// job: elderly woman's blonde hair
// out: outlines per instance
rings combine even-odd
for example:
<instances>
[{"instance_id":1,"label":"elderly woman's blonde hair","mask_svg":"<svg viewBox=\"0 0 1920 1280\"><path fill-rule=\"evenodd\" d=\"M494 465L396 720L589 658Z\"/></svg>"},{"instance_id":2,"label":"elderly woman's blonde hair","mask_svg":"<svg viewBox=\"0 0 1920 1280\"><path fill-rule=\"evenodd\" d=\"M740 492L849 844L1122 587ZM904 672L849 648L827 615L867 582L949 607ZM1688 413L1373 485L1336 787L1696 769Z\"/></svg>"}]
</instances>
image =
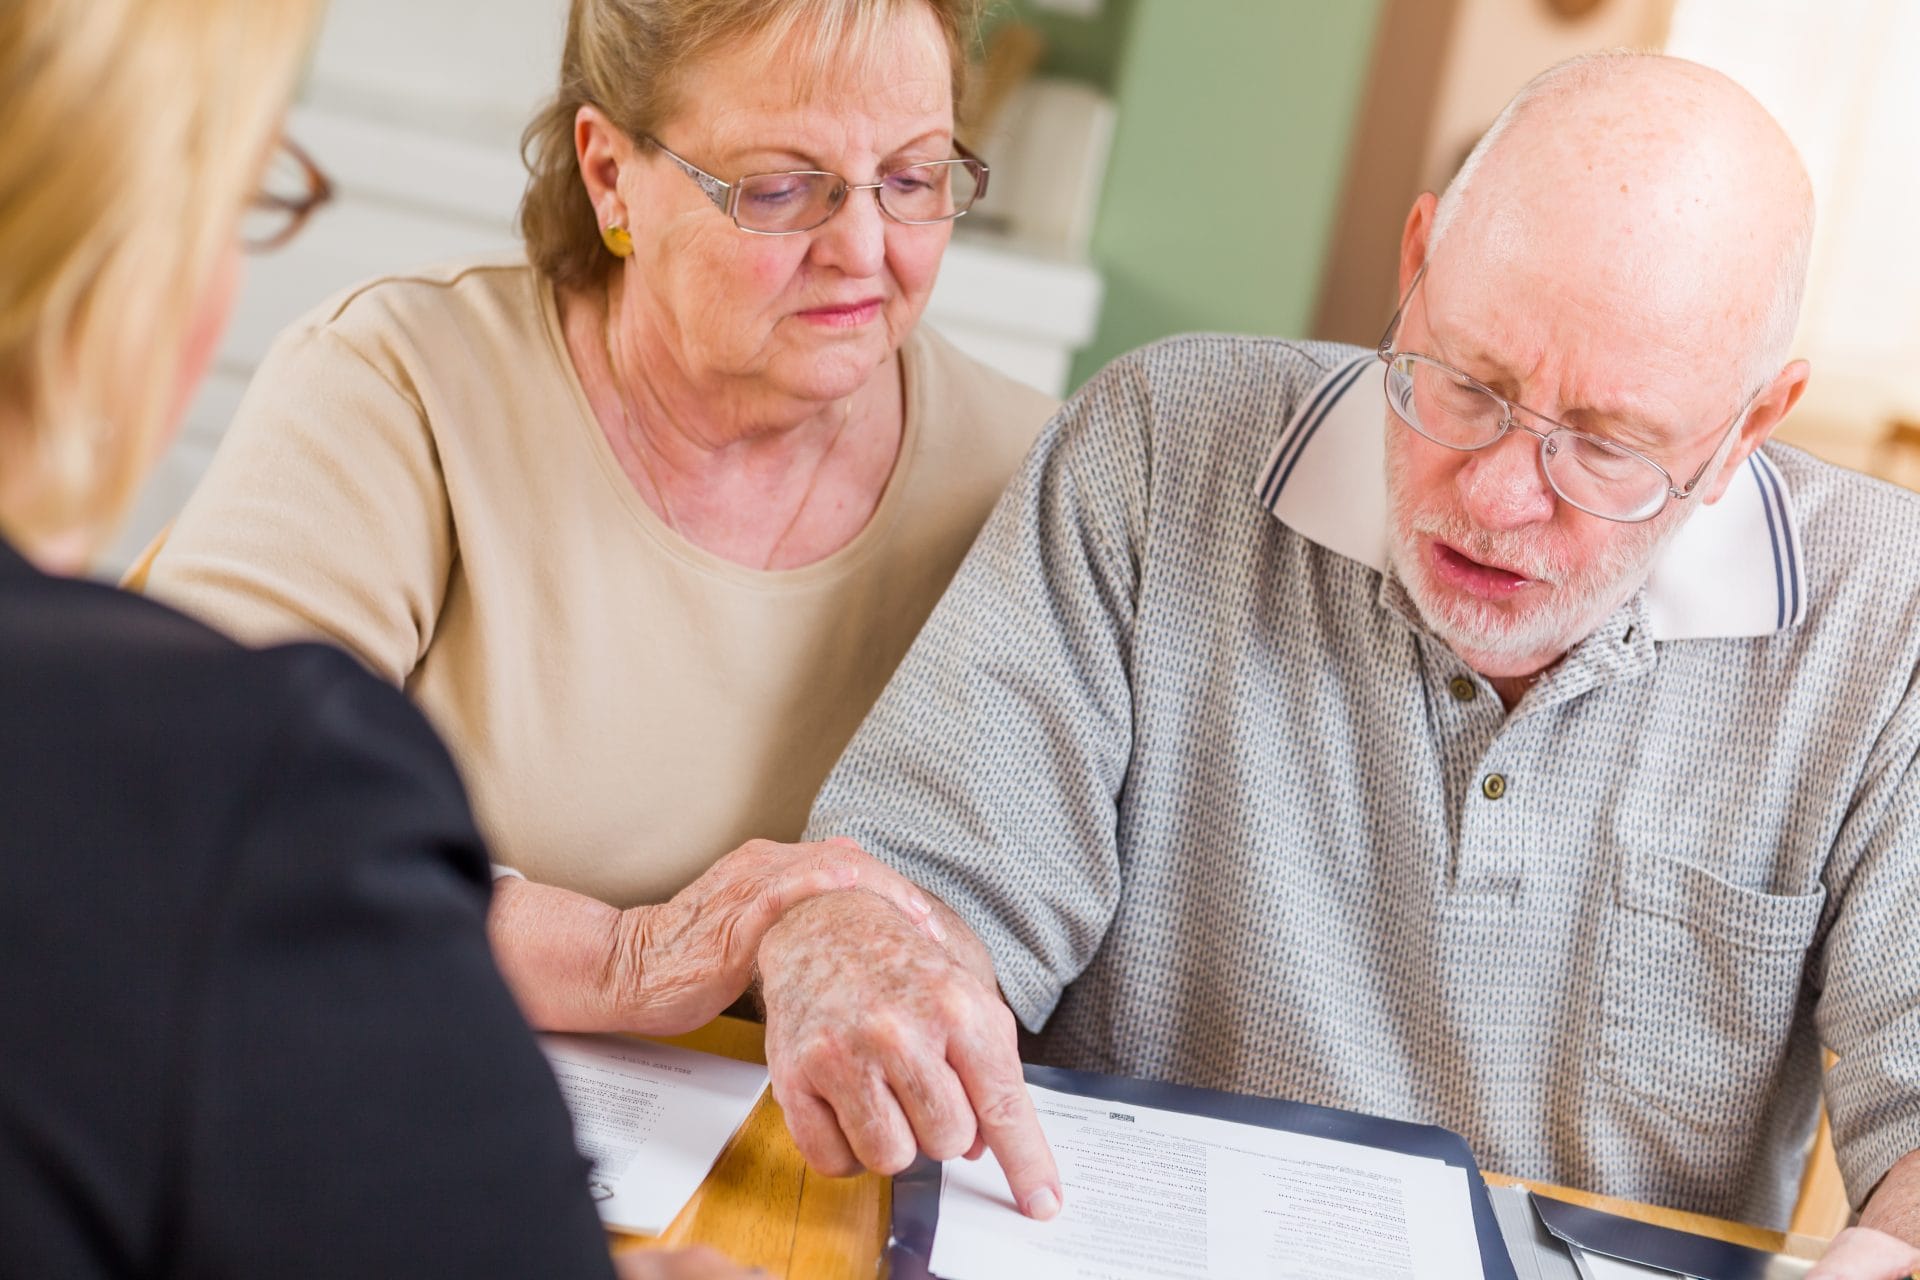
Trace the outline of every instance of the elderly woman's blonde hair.
<instances>
[{"instance_id":1,"label":"elderly woman's blonde hair","mask_svg":"<svg viewBox=\"0 0 1920 1280\"><path fill-rule=\"evenodd\" d=\"M238 235L238 219L278 128L317 21L321 0L7 0L0 4L0 529L28 546L58 539L96 550L123 516L178 407L180 363L201 295Z\"/></svg>"},{"instance_id":2,"label":"elderly woman's blonde hair","mask_svg":"<svg viewBox=\"0 0 1920 1280\"><path fill-rule=\"evenodd\" d=\"M675 69L694 65L716 51L759 40L776 46L798 36L800 54L822 69L850 62L884 78L890 69L876 65L874 55L891 23L920 7L933 14L952 62L954 102L961 102L980 0L572 0L557 94L526 129L522 150L531 175L519 215L530 261L555 284L579 288L602 282L614 262L601 244L599 225L578 171L574 140L575 117L581 105L596 105L631 139L653 132L680 110Z\"/></svg>"}]
</instances>

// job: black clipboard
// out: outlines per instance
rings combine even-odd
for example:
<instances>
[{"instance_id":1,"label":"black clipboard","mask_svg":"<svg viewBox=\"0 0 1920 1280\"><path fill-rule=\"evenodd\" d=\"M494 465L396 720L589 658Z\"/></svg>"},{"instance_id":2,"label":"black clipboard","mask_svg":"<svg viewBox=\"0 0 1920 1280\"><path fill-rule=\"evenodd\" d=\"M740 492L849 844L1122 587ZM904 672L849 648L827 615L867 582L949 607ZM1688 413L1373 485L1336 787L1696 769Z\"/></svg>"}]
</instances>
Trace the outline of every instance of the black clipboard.
<instances>
[{"instance_id":1,"label":"black clipboard","mask_svg":"<svg viewBox=\"0 0 1920 1280\"><path fill-rule=\"evenodd\" d=\"M1066 1069L1027 1065L1024 1074L1029 1085L1092 1098L1226 1120L1436 1159L1465 1171L1485 1280L1517 1280L1476 1161L1463 1138L1449 1130L1301 1103ZM892 1218L887 1254L893 1280L938 1280L928 1267L940 1210L941 1165L923 1158L893 1179Z\"/></svg>"},{"instance_id":2,"label":"black clipboard","mask_svg":"<svg viewBox=\"0 0 1920 1280\"><path fill-rule=\"evenodd\" d=\"M1775 1273L1778 1256L1729 1242L1625 1218L1531 1192L1531 1204L1548 1231L1558 1240L1586 1251L1701 1280L1765 1280Z\"/></svg>"}]
</instances>

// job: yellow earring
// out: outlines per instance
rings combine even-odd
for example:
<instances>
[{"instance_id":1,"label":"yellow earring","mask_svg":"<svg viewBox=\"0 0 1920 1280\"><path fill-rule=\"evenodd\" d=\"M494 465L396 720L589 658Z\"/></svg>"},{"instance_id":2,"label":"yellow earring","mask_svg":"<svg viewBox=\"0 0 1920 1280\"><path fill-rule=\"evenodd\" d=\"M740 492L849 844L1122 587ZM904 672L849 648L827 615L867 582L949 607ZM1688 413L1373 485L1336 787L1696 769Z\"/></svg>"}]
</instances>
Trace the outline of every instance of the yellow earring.
<instances>
[{"instance_id":1,"label":"yellow earring","mask_svg":"<svg viewBox=\"0 0 1920 1280\"><path fill-rule=\"evenodd\" d=\"M624 259L633 253L634 247L631 235L624 227L615 224L604 227L601 232L601 237L606 248L614 257Z\"/></svg>"}]
</instances>

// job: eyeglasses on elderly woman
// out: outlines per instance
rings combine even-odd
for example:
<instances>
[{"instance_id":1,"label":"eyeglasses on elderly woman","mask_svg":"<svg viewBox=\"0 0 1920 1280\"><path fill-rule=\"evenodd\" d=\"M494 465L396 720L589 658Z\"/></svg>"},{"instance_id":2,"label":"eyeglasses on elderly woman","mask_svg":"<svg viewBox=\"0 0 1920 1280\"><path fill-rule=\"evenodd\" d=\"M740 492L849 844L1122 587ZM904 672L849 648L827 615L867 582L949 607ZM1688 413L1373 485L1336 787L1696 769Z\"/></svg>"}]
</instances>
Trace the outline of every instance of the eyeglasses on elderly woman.
<instances>
[{"instance_id":1,"label":"eyeglasses on elderly woman","mask_svg":"<svg viewBox=\"0 0 1920 1280\"><path fill-rule=\"evenodd\" d=\"M959 143L953 144L958 158L906 165L884 173L878 183L858 184L830 172L803 170L747 175L729 184L683 158L649 135L642 138L678 166L739 229L759 236L799 234L821 226L843 207L850 193L873 190L882 213L894 221L910 225L932 224L962 217L986 191L990 166Z\"/></svg>"}]
</instances>

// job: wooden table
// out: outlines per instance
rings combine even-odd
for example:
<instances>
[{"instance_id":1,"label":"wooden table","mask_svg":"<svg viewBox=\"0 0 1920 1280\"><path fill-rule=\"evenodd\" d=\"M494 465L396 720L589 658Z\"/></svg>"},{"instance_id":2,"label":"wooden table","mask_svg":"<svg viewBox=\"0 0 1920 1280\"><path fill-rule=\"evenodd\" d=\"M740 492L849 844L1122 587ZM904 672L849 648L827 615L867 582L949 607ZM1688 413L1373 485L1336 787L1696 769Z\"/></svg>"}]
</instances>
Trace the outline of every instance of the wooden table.
<instances>
[{"instance_id":1,"label":"wooden table","mask_svg":"<svg viewBox=\"0 0 1920 1280\"><path fill-rule=\"evenodd\" d=\"M703 1243L713 1246L744 1265L761 1267L791 1280L875 1280L887 1239L891 1180L871 1173L845 1179L826 1178L809 1169L789 1136L782 1111L768 1091L692 1199L661 1236L653 1239L621 1238L615 1250ZM661 1040L764 1064L763 1028L758 1023L723 1017L693 1033Z\"/></svg>"},{"instance_id":2,"label":"wooden table","mask_svg":"<svg viewBox=\"0 0 1920 1280\"><path fill-rule=\"evenodd\" d=\"M619 1238L615 1251L700 1243L713 1245L738 1261L795 1280L875 1280L886 1241L890 1206L890 1181L871 1173L848 1179L827 1179L809 1169L790 1139L781 1110L770 1095L764 1096L697 1193L664 1234L656 1239ZM1542 1193L1624 1216L1768 1250L1815 1257L1824 1243L1746 1225L1533 1182L1522 1183ZM670 1042L746 1060L764 1062L763 1028L750 1022L725 1018ZM1510 1186L1523 1181L1489 1172L1488 1182Z\"/></svg>"}]
</instances>

